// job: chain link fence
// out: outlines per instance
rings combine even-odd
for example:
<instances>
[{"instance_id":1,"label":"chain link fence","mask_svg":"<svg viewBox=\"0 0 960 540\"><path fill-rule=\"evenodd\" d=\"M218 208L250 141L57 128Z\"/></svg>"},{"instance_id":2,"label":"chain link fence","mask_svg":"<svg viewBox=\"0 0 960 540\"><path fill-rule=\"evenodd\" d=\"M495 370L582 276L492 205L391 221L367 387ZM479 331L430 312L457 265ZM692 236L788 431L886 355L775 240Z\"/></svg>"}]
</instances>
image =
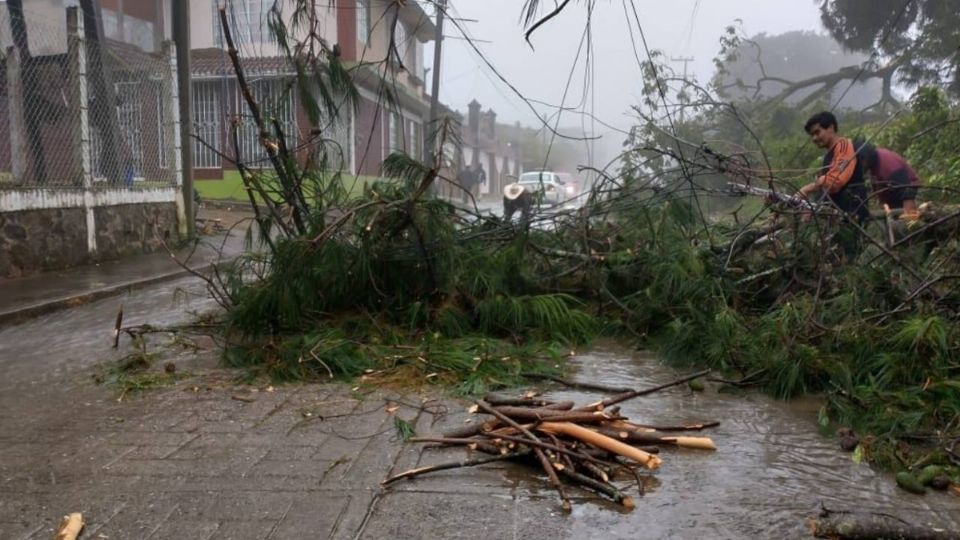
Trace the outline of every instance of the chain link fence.
<instances>
[{"instance_id":1,"label":"chain link fence","mask_svg":"<svg viewBox=\"0 0 960 540\"><path fill-rule=\"evenodd\" d=\"M176 184L175 132L177 120L174 88L175 78L170 49L162 46L158 52L130 43L104 39L95 28L85 27L83 13L77 9L48 11L40 12L25 2L23 9L0 3L0 159L0 189L23 188L77 188L82 187L139 188L168 186Z\"/></svg>"}]
</instances>

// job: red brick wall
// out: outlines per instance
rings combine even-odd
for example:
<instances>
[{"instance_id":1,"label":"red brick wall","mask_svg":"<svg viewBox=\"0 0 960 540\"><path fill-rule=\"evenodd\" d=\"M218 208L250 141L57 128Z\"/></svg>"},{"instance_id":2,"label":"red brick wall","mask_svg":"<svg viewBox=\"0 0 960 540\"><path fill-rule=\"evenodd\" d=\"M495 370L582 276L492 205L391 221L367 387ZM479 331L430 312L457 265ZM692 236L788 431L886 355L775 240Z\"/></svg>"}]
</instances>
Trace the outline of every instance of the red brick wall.
<instances>
[{"instance_id":1,"label":"red brick wall","mask_svg":"<svg viewBox=\"0 0 960 540\"><path fill-rule=\"evenodd\" d=\"M357 33L356 22L357 18L356 9L356 0L338 0L336 8L337 12L337 34L342 57L346 61L353 61L357 60Z\"/></svg>"},{"instance_id":2,"label":"red brick wall","mask_svg":"<svg viewBox=\"0 0 960 540\"><path fill-rule=\"evenodd\" d=\"M161 10L159 0L124 0L123 5L123 10L125 14L134 17L156 23L162 20L160 14ZM103 0L103 7L107 9L108 0Z\"/></svg>"}]
</instances>

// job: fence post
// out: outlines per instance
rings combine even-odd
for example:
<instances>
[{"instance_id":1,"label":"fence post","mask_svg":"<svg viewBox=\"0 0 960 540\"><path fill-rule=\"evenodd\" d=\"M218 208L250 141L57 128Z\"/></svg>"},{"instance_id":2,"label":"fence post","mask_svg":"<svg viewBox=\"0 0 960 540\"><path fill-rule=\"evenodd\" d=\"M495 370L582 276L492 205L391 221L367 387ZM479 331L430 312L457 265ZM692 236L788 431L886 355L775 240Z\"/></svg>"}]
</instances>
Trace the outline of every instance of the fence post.
<instances>
[{"instance_id":1,"label":"fence post","mask_svg":"<svg viewBox=\"0 0 960 540\"><path fill-rule=\"evenodd\" d=\"M173 153L173 165L176 190L176 202L178 226L178 233L182 239L188 238L190 234L190 221L187 216L187 207L183 187L184 169L182 145L180 109L180 92L178 80L178 70L176 46L172 41L164 41L164 48L168 59L169 71L167 75L167 85L171 91L167 93L170 97L170 101L164 108L165 114L170 120L170 125L172 129ZM163 122L166 124L167 118Z\"/></svg>"},{"instance_id":2,"label":"fence post","mask_svg":"<svg viewBox=\"0 0 960 540\"><path fill-rule=\"evenodd\" d=\"M15 184L22 184L26 177L26 172L28 152L24 111L25 102L22 81L22 69L19 49L15 46L9 46L6 51L6 61L7 107L8 113L11 160L11 175Z\"/></svg>"},{"instance_id":3,"label":"fence post","mask_svg":"<svg viewBox=\"0 0 960 540\"><path fill-rule=\"evenodd\" d=\"M68 7L66 11L68 40L68 56L71 67L76 76L70 78L76 82L77 88L76 98L78 102L76 109L79 119L79 145L81 176L87 233L88 251L91 255L96 253L97 248L95 214L92 187L91 142L89 115L88 82L87 77L87 56L84 24L84 20L78 7Z\"/></svg>"}]
</instances>

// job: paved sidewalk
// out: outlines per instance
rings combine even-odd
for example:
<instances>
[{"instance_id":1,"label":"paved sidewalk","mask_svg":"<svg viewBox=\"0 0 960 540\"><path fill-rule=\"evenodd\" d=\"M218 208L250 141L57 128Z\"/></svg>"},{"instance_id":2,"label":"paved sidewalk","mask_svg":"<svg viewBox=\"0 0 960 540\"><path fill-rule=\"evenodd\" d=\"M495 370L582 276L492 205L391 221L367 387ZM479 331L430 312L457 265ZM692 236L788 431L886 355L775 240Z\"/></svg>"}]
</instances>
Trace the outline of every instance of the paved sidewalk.
<instances>
[{"instance_id":1,"label":"paved sidewalk","mask_svg":"<svg viewBox=\"0 0 960 540\"><path fill-rule=\"evenodd\" d=\"M18 279L0 280L0 325L15 323L58 310L78 305L135 288L188 275L187 271L165 252L132 256L89 266L77 267ZM176 251L177 258L188 263L188 267L193 270L204 270L220 258L219 249L223 247L222 257L231 258L242 252L242 239L245 229L241 226L227 237L226 232L210 236L201 237L201 243L191 256L192 247ZM228 212L217 210L204 210L203 214L210 219L220 218L227 228L247 214L240 212Z\"/></svg>"},{"instance_id":2,"label":"paved sidewalk","mask_svg":"<svg viewBox=\"0 0 960 540\"><path fill-rule=\"evenodd\" d=\"M474 537L487 527L505 528L494 537L540 537L551 528L526 516L547 514L537 497L502 497L516 491L516 482L507 475L510 465L439 474L423 481L403 483L385 492L378 483L394 470L463 457L462 450L421 451L396 439L394 415L413 423L421 433L463 423L464 405L429 401L433 396L376 390L354 391L342 384L320 384L271 387L234 385L231 372L201 365L214 363L214 351L184 353L172 359L195 374L172 387L118 399L117 389L93 384L88 380L36 388L28 395L0 394L0 539L50 539L62 514L81 511L87 524L82 538L137 539L437 538Z\"/></svg>"}]
</instances>

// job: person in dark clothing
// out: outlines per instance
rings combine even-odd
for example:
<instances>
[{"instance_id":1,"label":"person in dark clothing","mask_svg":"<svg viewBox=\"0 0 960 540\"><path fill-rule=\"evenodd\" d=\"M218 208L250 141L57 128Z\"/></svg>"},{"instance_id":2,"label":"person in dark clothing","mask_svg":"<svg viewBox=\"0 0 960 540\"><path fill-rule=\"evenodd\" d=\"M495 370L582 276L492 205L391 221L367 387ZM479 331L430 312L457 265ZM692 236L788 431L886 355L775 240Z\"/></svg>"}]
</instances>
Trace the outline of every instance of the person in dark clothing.
<instances>
[{"instance_id":1,"label":"person in dark clothing","mask_svg":"<svg viewBox=\"0 0 960 540\"><path fill-rule=\"evenodd\" d=\"M862 162L858 160L853 142L847 138L841 137L838 133L838 123L836 118L831 112L821 112L810 118L805 125L805 130L814 144L828 151L823 159L819 174L814 182L800 188L800 194L805 197L818 191L826 194L829 198L852 222L843 225L837 233L837 242L842 249L847 261L852 260L859 254L861 246L860 235L855 224L862 224L870 217Z\"/></svg>"},{"instance_id":2,"label":"person in dark clothing","mask_svg":"<svg viewBox=\"0 0 960 540\"><path fill-rule=\"evenodd\" d=\"M919 177L902 156L886 148L879 148L860 139L855 139L854 143L857 150L858 159L863 163L864 170L870 174L872 190L881 204L892 209L900 209L904 219L915 219L918 214L916 202L917 189L920 184Z\"/></svg>"},{"instance_id":3,"label":"person in dark clothing","mask_svg":"<svg viewBox=\"0 0 960 540\"><path fill-rule=\"evenodd\" d=\"M486 174L483 168L479 163L474 164L474 181L475 185L479 187L486 183Z\"/></svg>"},{"instance_id":4,"label":"person in dark clothing","mask_svg":"<svg viewBox=\"0 0 960 540\"><path fill-rule=\"evenodd\" d=\"M503 197L504 219L507 221L511 221L514 214L518 209L521 211L521 220L525 223L529 221L532 212L533 204L533 194L518 183L511 183L504 187Z\"/></svg>"},{"instance_id":5,"label":"person in dark clothing","mask_svg":"<svg viewBox=\"0 0 960 540\"><path fill-rule=\"evenodd\" d=\"M473 186L475 182L475 175L473 171L470 167L463 167L458 174L457 180L462 189L462 203L467 204L469 201L469 196L473 189Z\"/></svg>"}]
</instances>

